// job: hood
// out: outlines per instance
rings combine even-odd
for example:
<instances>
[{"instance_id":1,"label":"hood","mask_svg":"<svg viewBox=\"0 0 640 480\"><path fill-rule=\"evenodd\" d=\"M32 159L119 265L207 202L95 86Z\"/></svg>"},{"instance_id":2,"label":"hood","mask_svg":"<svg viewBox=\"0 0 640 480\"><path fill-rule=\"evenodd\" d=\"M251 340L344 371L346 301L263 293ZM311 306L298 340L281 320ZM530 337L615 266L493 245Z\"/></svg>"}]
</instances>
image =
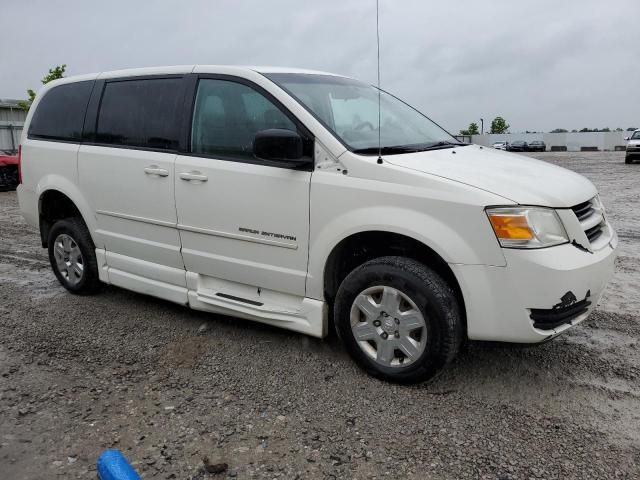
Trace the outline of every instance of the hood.
<instances>
[{"instance_id":1,"label":"hood","mask_svg":"<svg viewBox=\"0 0 640 480\"><path fill-rule=\"evenodd\" d=\"M411 169L463 183L496 194L519 204L544 206L560 208L571 207L588 200L596 195L597 191L593 184L583 176L561 167L525 156L475 145L464 147L386 156L385 160L394 165Z\"/></svg>"}]
</instances>

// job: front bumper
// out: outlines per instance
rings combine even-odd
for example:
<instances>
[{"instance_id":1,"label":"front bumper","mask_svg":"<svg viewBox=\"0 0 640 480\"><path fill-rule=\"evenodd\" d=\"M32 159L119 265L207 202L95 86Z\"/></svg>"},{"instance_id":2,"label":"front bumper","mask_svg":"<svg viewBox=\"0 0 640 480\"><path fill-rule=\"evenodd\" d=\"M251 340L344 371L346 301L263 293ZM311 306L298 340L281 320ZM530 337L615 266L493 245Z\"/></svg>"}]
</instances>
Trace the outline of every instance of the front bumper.
<instances>
[{"instance_id":1,"label":"front bumper","mask_svg":"<svg viewBox=\"0 0 640 480\"><path fill-rule=\"evenodd\" d=\"M633 158L635 159L640 158L640 148L628 148L627 147L625 156L628 158Z\"/></svg>"},{"instance_id":2,"label":"front bumper","mask_svg":"<svg viewBox=\"0 0 640 480\"><path fill-rule=\"evenodd\" d=\"M614 272L614 265L618 240L615 232L609 242L600 250L590 253L568 244L537 250L504 249L507 267L497 267L481 265L451 265L463 292L467 317L468 337L473 340L499 341L521 343L538 343L549 339L586 319L597 304ZM564 317L564 322L551 321L541 328L540 315L541 311L556 320L571 310L571 314Z\"/></svg>"}]
</instances>

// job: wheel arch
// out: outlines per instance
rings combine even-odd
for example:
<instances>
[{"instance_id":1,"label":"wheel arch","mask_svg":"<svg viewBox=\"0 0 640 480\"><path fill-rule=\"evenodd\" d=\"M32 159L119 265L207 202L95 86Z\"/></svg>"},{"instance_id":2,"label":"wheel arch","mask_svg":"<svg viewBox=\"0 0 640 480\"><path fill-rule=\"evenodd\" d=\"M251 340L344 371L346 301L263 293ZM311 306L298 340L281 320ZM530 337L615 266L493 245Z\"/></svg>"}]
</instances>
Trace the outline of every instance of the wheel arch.
<instances>
[{"instance_id":1,"label":"wheel arch","mask_svg":"<svg viewBox=\"0 0 640 480\"><path fill-rule=\"evenodd\" d=\"M65 188L64 183L61 185L47 185L46 187L38 188L38 214L42 246L46 248L49 231L55 221L65 218L72 217L79 217L86 225L90 235L95 245L95 239L93 233L96 227L94 219L89 213L88 205L83 200L76 187L72 184L73 188Z\"/></svg>"},{"instance_id":2,"label":"wheel arch","mask_svg":"<svg viewBox=\"0 0 640 480\"><path fill-rule=\"evenodd\" d=\"M424 243L410 236L396 232L381 230L368 230L353 233L339 241L333 248L328 256L324 266L323 277L323 291L325 300L332 305L339 287L346 276L357 267L370 260L385 256L403 256L420 262L432 269L442 277L452 289L458 301L463 318L466 333L466 311L463 291L455 274L443 257L432 248Z\"/></svg>"}]
</instances>

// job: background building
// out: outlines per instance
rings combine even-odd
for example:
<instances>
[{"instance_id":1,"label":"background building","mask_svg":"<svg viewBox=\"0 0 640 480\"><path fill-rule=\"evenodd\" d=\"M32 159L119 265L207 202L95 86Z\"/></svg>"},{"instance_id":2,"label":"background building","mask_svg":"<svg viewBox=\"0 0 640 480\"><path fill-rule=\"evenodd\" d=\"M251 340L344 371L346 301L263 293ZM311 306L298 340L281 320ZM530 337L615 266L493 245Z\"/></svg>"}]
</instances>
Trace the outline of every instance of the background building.
<instances>
[{"instance_id":1,"label":"background building","mask_svg":"<svg viewBox=\"0 0 640 480\"><path fill-rule=\"evenodd\" d=\"M20 108L18 104L21 100L5 99L0 99L0 152L7 152L12 153L16 152L19 144L23 126L26 118L27 112Z\"/></svg>"}]
</instances>

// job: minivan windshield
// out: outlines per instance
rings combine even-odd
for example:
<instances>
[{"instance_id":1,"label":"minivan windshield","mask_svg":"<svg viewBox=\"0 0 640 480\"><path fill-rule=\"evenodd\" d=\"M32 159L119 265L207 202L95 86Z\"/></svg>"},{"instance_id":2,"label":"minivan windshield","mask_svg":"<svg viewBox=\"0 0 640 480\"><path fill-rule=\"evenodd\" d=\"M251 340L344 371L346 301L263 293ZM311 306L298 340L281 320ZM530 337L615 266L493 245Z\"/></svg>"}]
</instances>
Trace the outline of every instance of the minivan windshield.
<instances>
[{"instance_id":1,"label":"minivan windshield","mask_svg":"<svg viewBox=\"0 0 640 480\"><path fill-rule=\"evenodd\" d=\"M443 129L418 111L390 94L381 90L380 99L380 122L378 114L378 90L374 87L352 79L332 75L289 73L273 73L264 75L285 90L317 118L347 146L356 153L376 155L380 144L383 154L405 153L463 145Z\"/></svg>"}]
</instances>

